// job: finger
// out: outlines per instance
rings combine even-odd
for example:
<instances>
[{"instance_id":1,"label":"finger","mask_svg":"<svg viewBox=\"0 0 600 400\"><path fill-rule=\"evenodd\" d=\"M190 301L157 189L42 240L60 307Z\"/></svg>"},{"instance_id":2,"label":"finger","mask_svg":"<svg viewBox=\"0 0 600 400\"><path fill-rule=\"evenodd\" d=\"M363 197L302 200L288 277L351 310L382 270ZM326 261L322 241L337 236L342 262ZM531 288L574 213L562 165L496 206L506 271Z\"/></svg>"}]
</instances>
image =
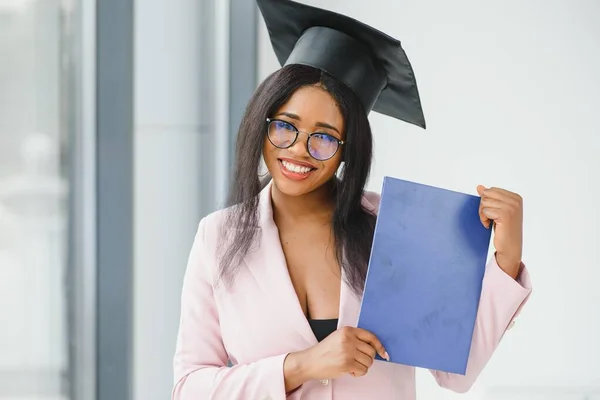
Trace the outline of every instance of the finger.
<instances>
[{"instance_id":1,"label":"finger","mask_svg":"<svg viewBox=\"0 0 600 400\"><path fill-rule=\"evenodd\" d=\"M481 199L481 208L492 208L501 209L506 205L503 201L491 198L485 197Z\"/></svg>"},{"instance_id":2,"label":"finger","mask_svg":"<svg viewBox=\"0 0 600 400\"><path fill-rule=\"evenodd\" d=\"M491 220L483 213L483 209L481 206L479 209L479 214L480 220L483 225L485 228L489 228L490 226Z\"/></svg>"},{"instance_id":3,"label":"finger","mask_svg":"<svg viewBox=\"0 0 600 400\"><path fill-rule=\"evenodd\" d=\"M367 369L371 367L373 363L374 359L367 354L361 351L357 350L356 350L354 354L353 353L354 360L362 365Z\"/></svg>"},{"instance_id":4,"label":"finger","mask_svg":"<svg viewBox=\"0 0 600 400\"><path fill-rule=\"evenodd\" d=\"M484 192L486 189L486 187L482 185L478 185L477 188L477 193L478 193L480 197L482 197Z\"/></svg>"},{"instance_id":5,"label":"finger","mask_svg":"<svg viewBox=\"0 0 600 400\"><path fill-rule=\"evenodd\" d=\"M513 204L519 204L521 201L521 197L517 194L501 188L492 187L483 191L481 196L504 201Z\"/></svg>"},{"instance_id":6,"label":"finger","mask_svg":"<svg viewBox=\"0 0 600 400\"><path fill-rule=\"evenodd\" d=\"M356 331L357 338L371 345L383 359L389 360L389 356L383 346L379 340L375 335L370 332L363 329L357 328Z\"/></svg>"},{"instance_id":7,"label":"finger","mask_svg":"<svg viewBox=\"0 0 600 400\"><path fill-rule=\"evenodd\" d=\"M375 356L376 356L377 352L374 347L367 343L363 341L359 340L357 340L356 345L356 349L369 357L374 360Z\"/></svg>"},{"instance_id":8,"label":"finger","mask_svg":"<svg viewBox=\"0 0 600 400\"><path fill-rule=\"evenodd\" d=\"M498 201L498 200L491 199L485 196L485 194L488 189L482 185L477 185L477 191L481 199L479 207L479 214L480 220L486 229L490 229L494 221L488 217L483 211L484 206L489 200Z\"/></svg>"},{"instance_id":9,"label":"finger","mask_svg":"<svg viewBox=\"0 0 600 400\"><path fill-rule=\"evenodd\" d=\"M353 376L354 377L358 377L362 376L366 374L368 370L368 368L359 362L355 361L352 365L350 369L349 374Z\"/></svg>"},{"instance_id":10,"label":"finger","mask_svg":"<svg viewBox=\"0 0 600 400\"><path fill-rule=\"evenodd\" d=\"M488 229L489 229L491 221L483 212L482 200L481 199L479 207L478 212L480 219L480 220L485 228Z\"/></svg>"},{"instance_id":11,"label":"finger","mask_svg":"<svg viewBox=\"0 0 600 400\"><path fill-rule=\"evenodd\" d=\"M381 343L377 337L372 333L366 330L357 328L359 329L356 330L357 338L360 340L368 344L375 349L378 354L383 358L389 361L389 356Z\"/></svg>"},{"instance_id":12,"label":"finger","mask_svg":"<svg viewBox=\"0 0 600 400\"><path fill-rule=\"evenodd\" d=\"M501 213L500 209L483 207L481 213L488 219L492 220L497 221L500 219Z\"/></svg>"},{"instance_id":13,"label":"finger","mask_svg":"<svg viewBox=\"0 0 600 400\"><path fill-rule=\"evenodd\" d=\"M492 187L488 189L488 191L494 193L498 193L499 195L503 195L509 198L518 199L521 197L518 194L513 192L506 189L496 187Z\"/></svg>"}]
</instances>

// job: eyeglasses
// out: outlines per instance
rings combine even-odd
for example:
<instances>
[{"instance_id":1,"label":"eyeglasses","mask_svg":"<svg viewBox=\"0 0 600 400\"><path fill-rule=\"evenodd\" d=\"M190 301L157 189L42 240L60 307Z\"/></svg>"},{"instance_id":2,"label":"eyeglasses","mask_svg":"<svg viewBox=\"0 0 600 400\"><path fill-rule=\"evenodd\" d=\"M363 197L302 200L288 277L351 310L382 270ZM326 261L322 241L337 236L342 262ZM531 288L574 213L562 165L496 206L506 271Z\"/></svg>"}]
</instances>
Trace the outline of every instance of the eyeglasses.
<instances>
[{"instance_id":1,"label":"eyeglasses","mask_svg":"<svg viewBox=\"0 0 600 400\"><path fill-rule=\"evenodd\" d=\"M316 132L308 134L307 147L307 151L311 156L317 160L322 161L328 160L334 156L344 141L340 140L332 135L320 132ZM292 124L286 121L267 118L266 120L268 128L267 131L269 141L276 147L282 149L289 148L295 144L298 138L300 131Z\"/></svg>"}]
</instances>

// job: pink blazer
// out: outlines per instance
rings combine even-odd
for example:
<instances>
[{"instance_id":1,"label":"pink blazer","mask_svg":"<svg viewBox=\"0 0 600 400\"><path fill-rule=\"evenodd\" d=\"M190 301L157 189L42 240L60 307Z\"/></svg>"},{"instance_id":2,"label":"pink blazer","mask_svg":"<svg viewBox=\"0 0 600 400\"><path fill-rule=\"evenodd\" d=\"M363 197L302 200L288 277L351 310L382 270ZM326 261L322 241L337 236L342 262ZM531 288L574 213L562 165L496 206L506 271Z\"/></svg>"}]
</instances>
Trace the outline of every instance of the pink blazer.
<instances>
[{"instance_id":1,"label":"pink blazer","mask_svg":"<svg viewBox=\"0 0 600 400\"><path fill-rule=\"evenodd\" d=\"M224 400L345 399L412 400L416 398L414 367L376 361L365 376L358 378L346 376L333 380L309 381L287 396L284 388L283 363L287 353L303 350L318 343L302 311L289 277L276 226L272 218L271 197L271 183L260 193L260 245L251 249L232 287L228 290L212 284L217 272L217 261L215 257L216 239L224 216L223 211L218 211L201 220L190 255L182 289L180 324L174 359L174 385L171 400ZM484 276L483 287L466 376L431 371L439 386L458 392L467 391L483 369L505 333L510 328L531 293L529 274L524 266L517 282L502 271L491 256ZM356 326L361 300L342 282L338 326ZM363 203L376 212L379 202L379 195L366 191ZM233 367L227 367L228 360L232 361Z\"/></svg>"}]
</instances>

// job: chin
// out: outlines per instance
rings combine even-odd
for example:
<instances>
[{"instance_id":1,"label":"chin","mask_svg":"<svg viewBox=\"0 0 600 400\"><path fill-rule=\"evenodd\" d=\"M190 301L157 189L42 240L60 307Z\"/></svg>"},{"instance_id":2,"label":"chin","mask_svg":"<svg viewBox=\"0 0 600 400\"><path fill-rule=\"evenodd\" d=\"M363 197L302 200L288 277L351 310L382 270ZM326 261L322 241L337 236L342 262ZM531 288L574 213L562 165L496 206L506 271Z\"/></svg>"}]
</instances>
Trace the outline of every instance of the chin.
<instances>
[{"instance_id":1,"label":"chin","mask_svg":"<svg viewBox=\"0 0 600 400\"><path fill-rule=\"evenodd\" d=\"M296 168L293 170L286 168L285 163L278 159L276 164L272 170L270 171L275 185L280 192L288 196L301 196L312 192L322 186L322 185L329 180L323 176L323 171L319 168L309 168L307 167L302 169Z\"/></svg>"},{"instance_id":2,"label":"chin","mask_svg":"<svg viewBox=\"0 0 600 400\"><path fill-rule=\"evenodd\" d=\"M311 192L319 187L318 183L307 181L295 181L280 175L281 174L273 175L273 182L276 187L278 191L287 196L301 196Z\"/></svg>"},{"instance_id":3,"label":"chin","mask_svg":"<svg viewBox=\"0 0 600 400\"><path fill-rule=\"evenodd\" d=\"M301 196L311 192L316 189L321 185L321 176L322 172L317 168L300 172L288 171L283 165L279 159L278 161L275 170L270 172L273 178L273 182L279 191L287 196Z\"/></svg>"}]
</instances>

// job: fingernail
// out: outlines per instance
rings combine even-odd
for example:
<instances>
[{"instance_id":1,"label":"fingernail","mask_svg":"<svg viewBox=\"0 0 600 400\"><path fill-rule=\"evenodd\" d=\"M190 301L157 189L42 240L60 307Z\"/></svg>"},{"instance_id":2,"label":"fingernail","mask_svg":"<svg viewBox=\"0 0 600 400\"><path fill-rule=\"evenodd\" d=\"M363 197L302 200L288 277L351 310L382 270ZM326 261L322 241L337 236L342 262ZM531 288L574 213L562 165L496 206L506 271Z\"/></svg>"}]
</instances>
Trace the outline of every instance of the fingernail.
<instances>
[{"instance_id":1,"label":"fingernail","mask_svg":"<svg viewBox=\"0 0 600 400\"><path fill-rule=\"evenodd\" d=\"M384 358L388 361L390 361L390 358L388 353L387 352L386 350L384 353Z\"/></svg>"}]
</instances>

